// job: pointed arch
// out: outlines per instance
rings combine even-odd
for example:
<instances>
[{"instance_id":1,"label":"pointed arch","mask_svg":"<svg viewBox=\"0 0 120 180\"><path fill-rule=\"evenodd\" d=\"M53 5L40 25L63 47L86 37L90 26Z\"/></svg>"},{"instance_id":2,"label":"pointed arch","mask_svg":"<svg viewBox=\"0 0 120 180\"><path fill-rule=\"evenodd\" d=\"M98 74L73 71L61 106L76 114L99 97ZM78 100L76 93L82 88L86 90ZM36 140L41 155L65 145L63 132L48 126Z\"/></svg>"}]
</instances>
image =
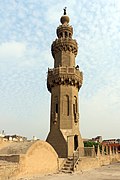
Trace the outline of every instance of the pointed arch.
<instances>
[{"instance_id":1,"label":"pointed arch","mask_svg":"<svg viewBox=\"0 0 120 180\"><path fill-rule=\"evenodd\" d=\"M69 116L69 96L68 95L64 95L63 100L63 114L67 116Z\"/></svg>"}]
</instances>

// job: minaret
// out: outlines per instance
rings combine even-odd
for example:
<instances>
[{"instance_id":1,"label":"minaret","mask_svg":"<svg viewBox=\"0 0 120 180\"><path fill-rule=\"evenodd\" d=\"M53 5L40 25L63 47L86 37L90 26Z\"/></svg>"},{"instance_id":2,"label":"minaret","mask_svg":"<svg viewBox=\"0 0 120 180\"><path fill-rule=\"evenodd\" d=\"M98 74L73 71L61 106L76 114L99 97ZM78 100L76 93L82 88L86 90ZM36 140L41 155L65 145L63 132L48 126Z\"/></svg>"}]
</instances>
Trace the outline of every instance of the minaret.
<instances>
[{"instance_id":1,"label":"minaret","mask_svg":"<svg viewBox=\"0 0 120 180\"><path fill-rule=\"evenodd\" d=\"M56 33L58 38L54 41L53 42L51 47L52 55L54 59L54 68L52 69L48 69L47 84L48 91L51 93L51 102L50 125L50 131L49 133L46 141L51 144L58 154L59 157L67 157L73 155L73 152L79 148L79 147L83 147L83 144L79 129L79 121L78 92L79 90L82 85L83 75L78 66L75 65L75 58L77 54L78 48L76 40L72 39L73 32L73 28L69 24L70 19L69 18L66 14L66 7L64 10L64 14L61 18L60 20L61 24L57 29Z\"/></svg>"}]
</instances>

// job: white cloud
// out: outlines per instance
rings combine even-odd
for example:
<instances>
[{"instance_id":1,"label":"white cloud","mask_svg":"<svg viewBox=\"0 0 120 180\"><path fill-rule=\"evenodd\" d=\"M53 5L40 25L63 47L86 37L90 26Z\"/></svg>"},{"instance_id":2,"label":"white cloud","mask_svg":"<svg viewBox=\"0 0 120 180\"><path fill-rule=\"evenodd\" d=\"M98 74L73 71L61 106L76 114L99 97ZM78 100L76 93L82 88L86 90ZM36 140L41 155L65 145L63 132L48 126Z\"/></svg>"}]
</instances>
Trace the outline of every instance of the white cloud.
<instances>
[{"instance_id":1,"label":"white cloud","mask_svg":"<svg viewBox=\"0 0 120 180\"><path fill-rule=\"evenodd\" d=\"M6 43L2 43L0 46L0 60L3 60L8 59L6 60L10 59L8 60L19 58L23 56L24 56L25 51L26 49L26 45L24 43L18 42L4 42Z\"/></svg>"},{"instance_id":2,"label":"white cloud","mask_svg":"<svg viewBox=\"0 0 120 180\"><path fill-rule=\"evenodd\" d=\"M45 71L46 68L43 67L50 67L53 62L52 56L49 49L48 51L47 49L41 51L35 47L30 47L27 43L19 42L11 41L13 42L6 42L1 44L0 47L0 62L5 62L4 64L8 69L9 67L12 63L15 63L19 67L24 68L24 67L28 68L28 66L34 69L35 66L39 66L42 71ZM2 69L2 66L1 67Z\"/></svg>"}]
</instances>

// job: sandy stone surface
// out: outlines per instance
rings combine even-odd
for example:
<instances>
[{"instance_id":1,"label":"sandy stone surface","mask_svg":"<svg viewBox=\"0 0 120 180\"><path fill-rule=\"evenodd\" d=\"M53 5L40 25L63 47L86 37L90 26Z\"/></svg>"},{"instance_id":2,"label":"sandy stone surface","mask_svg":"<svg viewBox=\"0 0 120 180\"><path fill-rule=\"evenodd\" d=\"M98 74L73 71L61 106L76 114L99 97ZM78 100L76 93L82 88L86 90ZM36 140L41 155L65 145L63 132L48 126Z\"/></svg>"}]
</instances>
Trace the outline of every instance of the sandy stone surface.
<instances>
[{"instance_id":1,"label":"sandy stone surface","mask_svg":"<svg viewBox=\"0 0 120 180\"><path fill-rule=\"evenodd\" d=\"M18 180L81 180L79 179L84 180L120 180L120 163L115 163L113 164L92 170L76 173L70 174L58 174L43 176L36 176L38 175L31 177L24 177L16 179Z\"/></svg>"}]
</instances>

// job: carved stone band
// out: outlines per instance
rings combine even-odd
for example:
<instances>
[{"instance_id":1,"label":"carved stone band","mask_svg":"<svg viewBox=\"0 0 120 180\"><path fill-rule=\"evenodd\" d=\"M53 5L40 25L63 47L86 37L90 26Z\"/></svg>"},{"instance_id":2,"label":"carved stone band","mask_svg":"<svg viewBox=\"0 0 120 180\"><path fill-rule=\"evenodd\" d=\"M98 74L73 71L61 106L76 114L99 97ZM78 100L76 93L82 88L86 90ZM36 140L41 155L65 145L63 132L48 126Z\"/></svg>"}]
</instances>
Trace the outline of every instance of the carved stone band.
<instances>
[{"instance_id":1,"label":"carved stone band","mask_svg":"<svg viewBox=\"0 0 120 180\"><path fill-rule=\"evenodd\" d=\"M53 43L51 47L51 49L53 57L55 57L55 54L59 52L60 51L69 51L73 53L74 53L75 57L77 54L78 49L77 42L76 41L72 39L66 38L63 39L63 38L59 39L56 39Z\"/></svg>"},{"instance_id":2,"label":"carved stone band","mask_svg":"<svg viewBox=\"0 0 120 180\"><path fill-rule=\"evenodd\" d=\"M72 26L68 26L60 25L57 29L57 35L60 39L61 35L62 32L62 34L66 32L71 34L71 36L72 38L73 30ZM68 35L68 37L69 37L69 36Z\"/></svg>"},{"instance_id":3,"label":"carved stone band","mask_svg":"<svg viewBox=\"0 0 120 180\"><path fill-rule=\"evenodd\" d=\"M62 72L64 73L61 72L60 74L57 70L56 72L53 68L53 70L48 70L47 85L48 90L51 92L51 88L56 86L59 85L65 85L76 86L76 89L77 87L79 92L79 90L82 85L83 76L82 72L81 72L78 70L75 71L77 72L71 73Z\"/></svg>"}]
</instances>

